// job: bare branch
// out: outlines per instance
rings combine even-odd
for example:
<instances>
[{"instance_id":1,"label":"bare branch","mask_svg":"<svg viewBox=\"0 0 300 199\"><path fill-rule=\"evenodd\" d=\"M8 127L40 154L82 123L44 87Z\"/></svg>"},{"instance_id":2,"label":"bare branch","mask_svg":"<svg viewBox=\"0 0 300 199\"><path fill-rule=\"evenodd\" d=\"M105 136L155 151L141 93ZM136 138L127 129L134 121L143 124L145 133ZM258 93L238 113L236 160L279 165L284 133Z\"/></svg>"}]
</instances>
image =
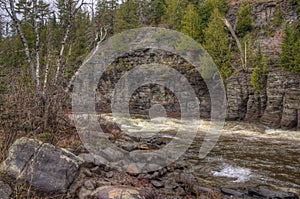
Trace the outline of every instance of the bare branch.
<instances>
[{"instance_id":1,"label":"bare branch","mask_svg":"<svg viewBox=\"0 0 300 199\"><path fill-rule=\"evenodd\" d=\"M100 44L101 43L106 39L108 31L108 28L107 27L103 27L100 29L100 33L98 32L97 31L95 40L97 43L96 47L93 51L93 52L97 52L96 51L98 48ZM79 68L75 73L70 80L68 85L66 89L65 88L65 92L69 92L71 89L77 75L78 75L80 68L79 66Z\"/></svg>"}]
</instances>

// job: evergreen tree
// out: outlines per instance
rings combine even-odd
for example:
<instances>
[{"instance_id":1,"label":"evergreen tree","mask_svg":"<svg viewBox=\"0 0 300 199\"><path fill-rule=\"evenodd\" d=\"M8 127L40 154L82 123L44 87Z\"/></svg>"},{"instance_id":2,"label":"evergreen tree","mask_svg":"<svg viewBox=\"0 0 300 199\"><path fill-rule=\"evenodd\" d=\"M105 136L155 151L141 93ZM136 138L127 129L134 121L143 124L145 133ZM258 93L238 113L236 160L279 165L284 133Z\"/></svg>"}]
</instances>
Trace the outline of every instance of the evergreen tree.
<instances>
[{"instance_id":1,"label":"evergreen tree","mask_svg":"<svg viewBox=\"0 0 300 199\"><path fill-rule=\"evenodd\" d=\"M230 59L229 38L224 23L222 19L223 18L221 14L217 8L215 8L212 14L207 28L204 33L204 40L205 38L204 46L205 48L212 57L214 61L218 67L223 80L227 79L232 73L232 69L230 63Z\"/></svg>"},{"instance_id":2,"label":"evergreen tree","mask_svg":"<svg viewBox=\"0 0 300 199\"><path fill-rule=\"evenodd\" d=\"M169 26L169 27L174 29L176 30L180 30L181 28L181 20L184 14L186 8L188 4L188 0L167 0L165 1L166 5L166 11L164 16L163 17L163 22Z\"/></svg>"},{"instance_id":3,"label":"evergreen tree","mask_svg":"<svg viewBox=\"0 0 300 199\"><path fill-rule=\"evenodd\" d=\"M281 47L280 62L281 66L284 68L289 69L293 68L294 64L293 63L293 47L296 41L295 34L295 32L291 25L287 24L286 25L284 31L284 35Z\"/></svg>"},{"instance_id":4,"label":"evergreen tree","mask_svg":"<svg viewBox=\"0 0 300 199\"><path fill-rule=\"evenodd\" d=\"M162 19L162 17L164 14L166 10L166 8L164 0L153 0L150 2L151 16L151 24L156 25L154 26L158 26L161 23Z\"/></svg>"},{"instance_id":5,"label":"evergreen tree","mask_svg":"<svg viewBox=\"0 0 300 199\"><path fill-rule=\"evenodd\" d=\"M204 30L206 29L209 22L209 20L214 9L217 8L221 14L225 14L225 13L227 10L227 1L225 0L204 0L203 3L202 1L198 7L199 19L199 37L198 41L201 43L205 42L204 41Z\"/></svg>"},{"instance_id":6,"label":"evergreen tree","mask_svg":"<svg viewBox=\"0 0 300 199\"><path fill-rule=\"evenodd\" d=\"M255 66L253 71L251 75L251 84L255 92L259 93L262 91L266 84L267 74L267 66L266 59L262 53L261 51L261 47L259 45L258 51L255 58Z\"/></svg>"},{"instance_id":7,"label":"evergreen tree","mask_svg":"<svg viewBox=\"0 0 300 199\"><path fill-rule=\"evenodd\" d=\"M236 28L237 32L240 37L244 37L251 29L252 20L251 15L251 8L249 2L245 1L244 0L238 12L238 19Z\"/></svg>"},{"instance_id":8,"label":"evergreen tree","mask_svg":"<svg viewBox=\"0 0 300 199\"><path fill-rule=\"evenodd\" d=\"M294 64L293 62L294 67L291 71L295 73L296 73L300 74L300 36L298 35L297 41L295 43L293 47L293 52Z\"/></svg>"},{"instance_id":9,"label":"evergreen tree","mask_svg":"<svg viewBox=\"0 0 300 199\"><path fill-rule=\"evenodd\" d=\"M114 32L114 28L116 9L117 11L118 2L115 0L102 0L98 2L96 8L96 20L95 18L96 31L100 31L99 29L104 27L108 27L109 31L109 34L113 34Z\"/></svg>"},{"instance_id":10,"label":"evergreen tree","mask_svg":"<svg viewBox=\"0 0 300 199\"><path fill-rule=\"evenodd\" d=\"M272 21L273 25L277 27L281 25L283 20L283 14L280 8L280 6L276 6L274 13L274 16Z\"/></svg>"},{"instance_id":11,"label":"evergreen tree","mask_svg":"<svg viewBox=\"0 0 300 199\"><path fill-rule=\"evenodd\" d=\"M120 5L119 9L117 9L115 19L115 32L117 33L121 32L125 30L131 29L139 27L139 16L138 14L139 4L138 0L128 0L126 1Z\"/></svg>"},{"instance_id":12,"label":"evergreen tree","mask_svg":"<svg viewBox=\"0 0 300 199\"><path fill-rule=\"evenodd\" d=\"M65 68L64 74L67 79L71 78L73 74L79 67L83 62L85 57L87 56L90 50L90 44L94 38L90 32L91 30L91 23L89 19L88 13L81 11L76 15L76 16L74 20L70 37L70 43L68 46L68 51L66 51L67 55L66 62L67 60L66 66L66 70Z\"/></svg>"},{"instance_id":13,"label":"evergreen tree","mask_svg":"<svg viewBox=\"0 0 300 199\"><path fill-rule=\"evenodd\" d=\"M189 3L185 14L181 22L181 32L191 37L196 40L199 40L200 36L199 34L200 30L200 26L199 17L192 3Z\"/></svg>"}]
</instances>

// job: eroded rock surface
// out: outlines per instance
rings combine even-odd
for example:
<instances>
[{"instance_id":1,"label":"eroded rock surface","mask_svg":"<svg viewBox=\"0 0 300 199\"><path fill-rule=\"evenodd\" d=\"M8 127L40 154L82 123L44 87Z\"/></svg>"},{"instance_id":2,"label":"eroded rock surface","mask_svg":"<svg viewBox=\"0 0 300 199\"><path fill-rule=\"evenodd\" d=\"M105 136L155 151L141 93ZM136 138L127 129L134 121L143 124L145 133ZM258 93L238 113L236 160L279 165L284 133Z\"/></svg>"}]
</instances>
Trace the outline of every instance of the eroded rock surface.
<instances>
[{"instance_id":1,"label":"eroded rock surface","mask_svg":"<svg viewBox=\"0 0 300 199\"><path fill-rule=\"evenodd\" d=\"M300 129L299 115L300 109L300 75L291 73L281 69L271 69L269 72L265 89L259 94L254 92L251 85L250 80L251 71L244 71L237 74L228 79L226 83L227 89L227 100L228 105L227 110L228 112L227 119L233 120L259 121L263 124L269 127L275 128L294 129Z\"/></svg>"},{"instance_id":2,"label":"eroded rock surface","mask_svg":"<svg viewBox=\"0 0 300 199\"><path fill-rule=\"evenodd\" d=\"M10 147L7 159L1 164L1 170L11 176L20 181L24 181L32 185L39 190L42 190L43 192L58 193L62 193L66 192L69 186L73 181L82 162L80 158L69 152L63 149L54 146L50 144L39 142L41 141L26 138L22 138L18 140Z\"/></svg>"}]
</instances>

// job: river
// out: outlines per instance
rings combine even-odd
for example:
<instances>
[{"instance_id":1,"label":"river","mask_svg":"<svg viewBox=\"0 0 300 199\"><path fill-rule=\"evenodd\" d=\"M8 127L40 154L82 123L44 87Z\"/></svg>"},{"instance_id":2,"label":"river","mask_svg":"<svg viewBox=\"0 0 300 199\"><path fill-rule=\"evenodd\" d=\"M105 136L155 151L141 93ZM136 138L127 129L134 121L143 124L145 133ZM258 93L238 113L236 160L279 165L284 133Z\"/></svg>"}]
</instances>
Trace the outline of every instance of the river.
<instances>
[{"instance_id":1,"label":"river","mask_svg":"<svg viewBox=\"0 0 300 199\"><path fill-rule=\"evenodd\" d=\"M225 123L218 141L214 147L206 157L202 159L199 158L199 150L207 131L210 127L210 122L204 120L196 121L183 121L171 118L164 118L144 119L140 117L134 118L113 117L105 114L104 118L117 122L121 129L129 134L135 132L138 128L140 132L147 132L149 137L156 135L168 141L172 139L182 139L175 136L179 127L189 129L196 126L200 129L197 134L193 142L184 155L184 158L192 164L191 171L201 180L203 185L215 187L251 187L259 185L264 185L270 188L285 191L291 191L300 194L300 131L292 131L269 129L261 125L252 123L230 121Z\"/></svg>"}]
</instances>

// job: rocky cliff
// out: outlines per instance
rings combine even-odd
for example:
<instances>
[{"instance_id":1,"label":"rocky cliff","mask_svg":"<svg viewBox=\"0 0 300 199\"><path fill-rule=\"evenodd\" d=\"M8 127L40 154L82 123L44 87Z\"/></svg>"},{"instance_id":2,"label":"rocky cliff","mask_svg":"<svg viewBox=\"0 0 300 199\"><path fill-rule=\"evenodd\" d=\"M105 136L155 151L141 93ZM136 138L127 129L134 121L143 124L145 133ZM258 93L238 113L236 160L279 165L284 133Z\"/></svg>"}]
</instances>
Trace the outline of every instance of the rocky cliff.
<instances>
[{"instance_id":1,"label":"rocky cliff","mask_svg":"<svg viewBox=\"0 0 300 199\"><path fill-rule=\"evenodd\" d=\"M98 102L96 106L99 112L111 112L111 100L116 84L121 82L120 79L126 72L139 65L155 63L164 64L173 68L185 77L186 77L192 88L198 98L200 105L200 116L203 118L210 118L210 98L208 89L203 79L197 70L180 56L168 52L157 50L145 49L137 52L129 53L119 58L109 66L98 84L98 91L97 96ZM152 105L161 104L165 109L168 116L180 116L182 106L189 106L189 102L193 99L188 95L186 90L180 90L182 81L171 76L167 77L163 76L162 79L167 79L169 83L173 85L173 87L177 89L176 95L169 88L156 84L139 85L139 88L131 95L130 99L125 98L121 99L124 103L129 102L126 108L129 107L130 113L147 114ZM181 95L185 102L179 105L178 99L178 95ZM122 90L127 89L128 82L121 83L123 87ZM146 82L150 79L146 74L141 78ZM151 65L149 69L151 71Z\"/></svg>"},{"instance_id":2,"label":"rocky cliff","mask_svg":"<svg viewBox=\"0 0 300 199\"><path fill-rule=\"evenodd\" d=\"M292 4L290 0L248 0L251 6L252 24L252 34L255 39L255 44L261 46L263 52L268 58L277 59L280 52L280 44L282 40L284 25L285 27L285 23L292 23L298 20L297 17L296 6ZM228 13L225 15L234 28L237 23L237 14L243 0L229 0ZM271 22L273 21L276 8L280 10L282 16L282 20L281 25L276 26Z\"/></svg>"},{"instance_id":3,"label":"rocky cliff","mask_svg":"<svg viewBox=\"0 0 300 199\"><path fill-rule=\"evenodd\" d=\"M298 20L295 6L288 0L250 0L252 17L253 22L251 34L256 45L260 45L265 56L269 59L273 60L271 68L269 72L265 89L259 93L254 92L250 81L251 69L242 71L229 78L226 82L227 99L228 104L227 109L227 120L243 120L256 122L260 122L265 125L273 128L300 129L300 75L293 74L278 68L276 70L273 65L278 65L276 61L281 50L280 46L282 39L285 22L290 23ZM209 92L202 77L192 66L179 56L166 52L145 49L140 51L125 55L119 58L109 67L98 85L97 100L98 98L97 109L101 112L111 112L111 98L115 85L126 72L139 65L153 63L165 64L170 66L186 76L200 101L201 118L210 118L210 101ZM180 106L178 100L172 91L162 86L153 84L154 85L143 85L133 93L130 99L124 99L124 101L129 101L129 108L131 113L137 113L148 114L150 107L154 104L162 104L166 110L167 115L173 115L180 116ZM237 14L242 0L233 1L234 0L230 0L226 17L235 28L237 21ZM275 26L272 22L274 18L276 9L279 9L282 15L282 24ZM173 79L174 84L180 84L180 81ZM239 62L233 65L239 66ZM180 91L184 95L185 91Z\"/></svg>"},{"instance_id":4,"label":"rocky cliff","mask_svg":"<svg viewBox=\"0 0 300 199\"><path fill-rule=\"evenodd\" d=\"M227 86L228 120L235 120L258 121L267 126L275 128L293 129L300 128L300 75L294 74L281 69L271 69L269 72L265 89L260 94L254 93L250 81L250 77L251 71L244 71L237 74L228 79L226 83Z\"/></svg>"}]
</instances>

